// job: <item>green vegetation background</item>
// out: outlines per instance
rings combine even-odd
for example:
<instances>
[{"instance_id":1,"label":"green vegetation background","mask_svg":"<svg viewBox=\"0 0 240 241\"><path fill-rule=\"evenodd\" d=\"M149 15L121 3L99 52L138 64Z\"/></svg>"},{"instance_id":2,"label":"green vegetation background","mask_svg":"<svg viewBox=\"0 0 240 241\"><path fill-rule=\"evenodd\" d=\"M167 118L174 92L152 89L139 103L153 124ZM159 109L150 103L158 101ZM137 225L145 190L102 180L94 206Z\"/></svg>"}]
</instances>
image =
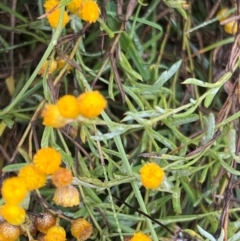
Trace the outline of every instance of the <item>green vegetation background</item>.
<instances>
[{"instance_id":1,"label":"green vegetation background","mask_svg":"<svg viewBox=\"0 0 240 241\"><path fill-rule=\"evenodd\" d=\"M37 19L44 14L43 1L13 1L3 0L0 4L0 137L1 150L0 161L3 178L16 171L25 163L29 161L39 146L51 146L57 148L63 156L65 164L71 167L75 174L75 184L78 185L82 201L81 208L58 209L71 218L82 217L90 219L95 229L91 240L122 240L132 235L138 229L151 236L153 240L174 240L173 235L154 222L113 198L112 194L134 207L143 211L175 232L182 230L196 240L239 240L240 231L238 199L240 194L237 185L239 170L238 119L240 115L237 88L239 62L237 58L229 64L234 37L225 33L216 18L216 12L222 7L227 7L235 14L237 9L233 1L213 1L182 1L178 0L132 1L99 1L102 21L89 25L74 17L65 29L58 28L53 32L45 18ZM40 114L44 101L51 102L64 94L78 94L88 89L97 89L108 99L108 107L100 119L90 123L78 124L58 130L42 126ZM145 190L141 185L138 171L144 162L155 162L165 169L166 177L160 188L156 190ZM67 54L73 59L68 63L73 66L72 73L58 72L48 78L37 75L44 60L63 56ZM33 194L27 205L30 212L42 212L41 201ZM40 190L42 197L51 204L54 189L50 184ZM226 200L226 190L234 194ZM63 7L69 1L63 0ZM63 222L67 231L69 226Z\"/></svg>"}]
</instances>

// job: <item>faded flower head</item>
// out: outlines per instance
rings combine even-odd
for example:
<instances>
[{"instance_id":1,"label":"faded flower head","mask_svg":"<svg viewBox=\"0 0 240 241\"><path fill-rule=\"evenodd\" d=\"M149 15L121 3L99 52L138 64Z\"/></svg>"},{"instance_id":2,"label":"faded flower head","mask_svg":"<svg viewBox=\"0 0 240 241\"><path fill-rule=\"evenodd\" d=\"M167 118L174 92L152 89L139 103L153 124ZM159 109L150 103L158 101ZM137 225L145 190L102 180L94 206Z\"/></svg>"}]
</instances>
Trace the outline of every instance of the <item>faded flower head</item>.
<instances>
[{"instance_id":1,"label":"faded flower head","mask_svg":"<svg viewBox=\"0 0 240 241\"><path fill-rule=\"evenodd\" d=\"M82 218L77 218L79 219L74 220L71 225L71 234L78 240L80 240L84 241L88 239L92 234L93 230L92 224L90 223L86 220Z\"/></svg>"},{"instance_id":2,"label":"faded flower head","mask_svg":"<svg viewBox=\"0 0 240 241\"><path fill-rule=\"evenodd\" d=\"M52 174L52 180L53 184L57 187L65 186L71 184L73 177L72 172L69 170L65 168L60 167L57 171Z\"/></svg>"},{"instance_id":3,"label":"faded flower head","mask_svg":"<svg viewBox=\"0 0 240 241\"><path fill-rule=\"evenodd\" d=\"M43 212L45 213L41 213L40 216L36 217L35 221L34 222L35 225L38 230L43 233L46 234L50 228L56 225L56 221L57 221L55 216L52 213L48 212Z\"/></svg>"},{"instance_id":4,"label":"faded flower head","mask_svg":"<svg viewBox=\"0 0 240 241\"><path fill-rule=\"evenodd\" d=\"M7 222L4 222L0 224L0 240L3 241L13 241L17 240L20 235L20 227L18 226L12 225Z\"/></svg>"},{"instance_id":5,"label":"faded flower head","mask_svg":"<svg viewBox=\"0 0 240 241\"><path fill-rule=\"evenodd\" d=\"M66 185L68 186L57 187L57 188L54 195L53 200L56 204L65 207L71 207L79 205L80 201L79 193L77 189L74 186L70 185Z\"/></svg>"}]
</instances>

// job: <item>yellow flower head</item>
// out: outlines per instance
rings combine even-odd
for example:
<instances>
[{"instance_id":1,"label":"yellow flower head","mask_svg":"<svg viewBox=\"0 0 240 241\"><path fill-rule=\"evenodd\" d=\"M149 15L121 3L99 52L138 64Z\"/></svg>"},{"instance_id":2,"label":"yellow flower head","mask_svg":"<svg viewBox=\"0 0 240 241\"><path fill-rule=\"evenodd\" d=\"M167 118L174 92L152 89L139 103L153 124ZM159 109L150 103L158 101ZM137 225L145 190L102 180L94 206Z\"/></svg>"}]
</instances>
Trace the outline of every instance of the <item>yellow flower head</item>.
<instances>
[{"instance_id":1,"label":"yellow flower head","mask_svg":"<svg viewBox=\"0 0 240 241\"><path fill-rule=\"evenodd\" d=\"M47 233L45 237L44 238L45 241L65 241L66 239L66 233L64 229L60 226L54 226L50 228Z\"/></svg>"},{"instance_id":2,"label":"yellow flower head","mask_svg":"<svg viewBox=\"0 0 240 241\"><path fill-rule=\"evenodd\" d=\"M61 115L57 106L52 104L46 104L44 108L41 114L41 115L43 118L43 125L49 126L55 128L60 128L65 126L69 121L69 120L65 118Z\"/></svg>"},{"instance_id":3,"label":"yellow flower head","mask_svg":"<svg viewBox=\"0 0 240 241\"><path fill-rule=\"evenodd\" d=\"M158 188L161 184L163 180L165 175L163 169L155 163L147 163L140 169L140 173L141 181L144 187L150 189Z\"/></svg>"},{"instance_id":4,"label":"yellow flower head","mask_svg":"<svg viewBox=\"0 0 240 241\"><path fill-rule=\"evenodd\" d=\"M99 17L100 15L100 9L98 5L95 1L91 0L84 0L82 4L79 13L80 18L87 22L91 23L95 23Z\"/></svg>"},{"instance_id":5,"label":"yellow flower head","mask_svg":"<svg viewBox=\"0 0 240 241\"><path fill-rule=\"evenodd\" d=\"M78 13L81 6L82 0L73 0L68 4L66 5L67 9L71 12L76 14L77 13Z\"/></svg>"},{"instance_id":6,"label":"yellow flower head","mask_svg":"<svg viewBox=\"0 0 240 241\"><path fill-rule=\"evenodd\" d=\"M30 164L28 164L20 169L18 175L23 180L25 181L27 188L30 191L40 188L44 186L47 180L46 178L46 174L45 174L41 172L37 169L36 169L34 165Z\"/></svg>"},{"instance_id":7,"label":"yellow flower head","mask_svg":"<svg viewBox=\"0 0 240 241\"><path fill-rule=\"evenodd\" d=\"M17 240L20 235L21 231L20 233L20 227L18 226L12 225L7 222L4 222L0 224L0 240L3 241L13 241Z\"/></svg>"},{"instance_id":8,"label":"yellow flower head","mask_svg":"<svg viewBox=\"0 0 240 241\"><path fill-rule=\"evenodd\" d=\"M79 114L86 118L93 118L98 116L103 110L107 106L107 102L102 94L101 94L97 91L92 91L81 94L77 99L78 101L78 108Z\"/></svg>"},{"instance_id":9,"label":"yellow flower head","mask_svg":"<svg viewBox=\"0 0 240 241\"><path fill-rule=\"evenodd\" d=\"M71 185L66 185L68 186L57 187L57 188L54 195L53 200L56 204L65 207L72 207L78 205L79 205L80 201L79 194L78 190L73 186Z\"/></svg>"},{"instance_id":10,"label":"yellow flower head","mask_svg":"<svg viewBox=\"0 0 240 241\"><path fill-rule=\"evenodd\" d=\"M0 213L4 218L7 222L13 225L20 225L24 222L26 214L24 209L23 208L16 205L5 203L7 204L2 205L0 209Z\"/></svg>"},{"instance_id":11,"label":"yellow flower head","mask_svg":"<svg viewBox=\"0 0 240 241\"><path fill-rule=\"evenodd\" d=\"M52 180L53 184L57 187L65 186L71 184L73 178L72 173L71 171L65 168L60 167L57 171L52 174Z\"/></svg>"},{"instance_id":12,"label":"yellow flower head","mask_svg":"<svg viewBox=\"0 0 240 241\"><path fill-rule=\"evenodd\" d=\"M43 173L47 174L51 174L58 170L59 167L61 163L61 154L55 150L56 149L50 147L46 147L41 149L34 155L33 160L34 165L36 169Z\"/></svg>"},{"instance_id":13,"label":"yellow flower head","mask_svg":"<svg viewBox=\"0 0 240 241\"><path fill-rule=\"evenodd\" d=\"M70 118L74 119L75 118L79 115L78 106L78 102L76 97L72 95L65 95L58 100L57 105L59 111L62 116L66 118Z\"/></svg>"},{"instance_id":14,"label":"yellow flower head","mask_svg":"<svg viewBox=\"0 0 240 241\"><path fill-rule=\"evenodd\" d=\"M60 16L60 9L56 9L54 12L50 13L47 17L49 23L52 28L56 29L58 25ZM64 11L62 26L63 29L66 25L70 20L70 19L66 11Z\"/></svg>"},{"instance_id":15,"label":"yellow flower head","mask_svg":"<svg viewBox=\"0 0 240 241\"><path fill-rule=\"evenodd\" d=\"M60 1L58 0L46 0L44 4L45 12L47 12L54 8L55 7L60 4Z\"/></svg>"},{"instance_id":16,"label":"yellow flower head","mask_svg":"<svg viewBox=\"0 0 240 241\"><path fill-rule=\"evenodd\" d=\"M132 241L152 241L148 236L141 232L138 232L133 235L133 237L129 240Z\"/></svg>"},{"instance_id":17,"label":"yellow flower head","mask_svg":"<svg viewBox=\"0 0 240 241\"><path fill-rule=\"evenodd\" d=\"M50 13L47 16L47 18L51 27L56 29L59 21L60 13L60 9L58 8L55 9L53 8L60 4L60 1L58 0L47 0L44 5L46 14L48 12ZM67 26L66 25L69 21L70 20L68 15L66 11L64 11L62 26L63 27Z\"/></svg>"},{"instance_id":18,"label":"yellow flower head","mask_svg":"<svg viewBox=\"0 0 240 241\"><path fill-rule=\"evenodd\" d=\"M48 212L44 212L46 213L41 213L41 216L36 217L34 224L36 226L37 230L38 230L42 233L46 234L50 228L56 225L56 221L57 221L55 216L52 213Z\"/></svg>"},{"instance_id":19,"label":"yellow flower head","mask_svg":"<svg viewBox=\"0 0 240 241\"><path fill-rule=\"evenodd\" d=\"M1 191L2 191L2 196L7 203L12 204L18 204L22 202L25 198L27 194L27 188L26 184L21 178L17 177L13 177L5 180L3 183Z\"/></svg>"},{"instance_id":20,"label":"yellow flower head","mask_svg":"<svg viewBox=\"0 0 240 241\"><path fill-rule=\"evenodd\" d=\"M46 60L43 64L41 68L38 73L39 75L43 76L46 70L47 72L47 77L49 74L53 74L54 72L57 68L57 63L54 59L52 60Z\"/></svg>"},{"instance_id":21,"label":"yellow flower head","mask_svg":"<svg viewBox=\"0 0 240 241\"><path fill-rule=\"evenodd\" d=\"M77 240L81 240L84 241L88 239L92 234L93 231L92 224L90 223L86 220L82 218L81 218L74 220L71 225L71 233Z\"/></svg>"}]
</instances>

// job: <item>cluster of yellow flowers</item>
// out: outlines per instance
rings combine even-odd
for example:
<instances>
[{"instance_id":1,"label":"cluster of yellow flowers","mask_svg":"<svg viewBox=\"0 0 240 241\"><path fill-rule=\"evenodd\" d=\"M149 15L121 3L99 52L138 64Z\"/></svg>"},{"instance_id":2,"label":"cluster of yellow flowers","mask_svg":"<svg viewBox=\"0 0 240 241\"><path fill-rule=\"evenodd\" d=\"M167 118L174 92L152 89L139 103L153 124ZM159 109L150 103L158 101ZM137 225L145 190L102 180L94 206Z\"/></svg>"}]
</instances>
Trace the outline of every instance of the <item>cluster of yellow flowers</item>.
<instances>
[{"instance_id":1,"label":"cluster of yellow flowers","mask_svg":"<svg viewBox=\"0 0 240 241\"><path fill-rule=\"evenodd\" d=\"M55 215L48 211L46 211L33 219L29 220L31 221L31 226L28 230L32 237L36 236L38 230L40 232L37 236L38 240L51 241L65 241L66 239L66 232L64 228L60 226L59 227L58 221ZM78 218L78 219L71 221L71 226L70 230L73 237L74 237L78 240L83 240L83 241L89 238L92 234L93 229L91 223L90 223L86 220L82 218Z\"/></svg>"},{"instance_id":2,"label":"cluster of yellow flowers","mask_svg":"<svg viewBox=\"0 0 240 241\"><path fill-rule=\"evenodd\" d=\"M51 175L52 179L52 183L56 186L56 189L53 200L56 204L65 207L70 207L79 205L80 201L78 190L71 184L73 179L72 172L66 168L60 167L61 163L61 154L53 148L49 147L39 149L35 155L34 155L32 164L27 164L19 170L18 176L9 178L4 181L1 190L3 198L5 202L0 208L0 241L15 241L21 233L21 229L20 227L24 222L26 218L26 214L25 210L22 206L22 203L27 196L29 192L42 187L46 184L48 175ZM48 212L36 218L33 223L35 228L45 235L43 240L48 241L57 240L62 241L66 240L66 233L64 229L56 224L56 219L54 215ZM77 219L71 222L71 229L72 235L78 239L85 240L91 236L92 232L92 225L84 219Z\"/></svg>"},{"instance_id":3,"label":"cluster of yellow flowers","mask_svg":"<svg viewBox=\"0 0 240 241\"><path fill-rule=\"evenodd\" d=\"M76 238L78 240L84 241L88 239L92 234L93 228L92 230L92 225L86 220L82 218L79 218L71 222L71 232L72 236ZM66 234L65 230L61 226L55 225L48 228L45 236L44 237L44 241L65 241L66 239Z\"/></svg>"},{"instance_id":4,"label":"cluster of yellow flowers","mask_svg":"<svg viewBox=\"0 0 240 241\"><path fill-rule=\"evenodd\" d=\"M68 13L69 12L76 15L86 22L92 23L96 22L100 15L100 9L96 1L90 0L73 0L68 4L66 6L67 11L64 11L64 15L62 25L62 27L66 27L65 26L70 20ZM48 12L47 18L51 27L56 28L58 24L60 15L60 10L59 8L60 0L46 0L45 5L44 3L45 11L47 14Z\"/></svg>"},{"instance_id":5,"label":"cluster of yellow flowers","mask_svg":"<svg viewBox=\"0 0 240 241\"><path fill-rule=\"evenodd\" d=\"M91 119L97 117L103 110L107 106L107 102L103 96L97 91L91 91L82 94L77 97L70 95L66 95L60 98L56 104L47 104L44 108L43 113L42 111L43 123L44 125L53 127L54 128L60 128L71 122L76 121L80 117Z\"/></svg>"},{"instance_id":6,"label":"cluster of yellow flowers","mask_svg":"<svg viewBox=\"0 0 240 241\"><path fill-rule=\"evenodd\" d=\"M60 175L57 173L62 172L65 178L64 181L54 181L54 183L57 183L58 188L65 186L71 183L72 179L71 175L69 173L71 173L70 171L64 168L60 168L61 160L61 156L59 152L52 148L48 147L40 149L34 156L32 164L28 164L23 167L19 170L18 176L9 178L4 181L1 190L2 194L5 204L1 206L0 211L1 216L9 223L13 225L20 225L24 222L26 214L21 204L27 196L29 192L40 188L44 186L47 181L47 175L53 174L53 176ZM75 205L79 204L79 196L77 191L77 198L75 198ZM58 195L55 199L57 204L62 204L58 202ZM55 177L54 180L60 179ZM71 202L73 202L72 197L71 198ZM68 176L64 174L68 173Z\"/></svg>"}]
</instances>

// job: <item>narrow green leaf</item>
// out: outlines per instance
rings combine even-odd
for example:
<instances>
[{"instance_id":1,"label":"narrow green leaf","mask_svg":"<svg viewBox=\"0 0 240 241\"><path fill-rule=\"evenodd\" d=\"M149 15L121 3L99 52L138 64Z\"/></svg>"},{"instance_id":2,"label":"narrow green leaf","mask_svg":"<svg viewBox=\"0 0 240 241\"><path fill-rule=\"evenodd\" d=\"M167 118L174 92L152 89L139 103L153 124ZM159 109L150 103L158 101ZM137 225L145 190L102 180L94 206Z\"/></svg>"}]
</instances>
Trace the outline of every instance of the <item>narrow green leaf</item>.
<instances>
[{"instance_id":1,"label":"narrow green leaf","mask_svg":"<svg viewBox=\"0 0 240 241\"><path fill-rule=\"evenodd\" d=\"M88 211L86 207L84 206L82 207L78 210L78 211L74 213L73 218L75 219L81 217L85 217L83 216L88 215L89 212Z\"/></svg>"},{"instance_id":2,"label":"narrow green leaf","mask_svg":"<svg viewBox=\"0 0 240 241\"><path fill-rule=\"evenodd\" d=\"M124 54L120 51L119 59L119 63L123 70L124 71L134 78L139 80L143 81L142 76L135 71L132 67L127 59Z\"/></svg>"},{"instance_id":3,"label":"narrow green leaf","mask_svg":"<svg viewBox=\"0 0 240 241\"><path fill-rule=\"evenodd\" d=\"M206 127L207 129L205 138L203 142L203 144L205 144L209 142L213 137L215 132L215 117L213 113L210 113L206 121Z\"/></svg>"},{"instance_id":4,"label":"narrow green leaf","mask_svg":"<svg viewBox=\"0 0 240 241\"><path fill-rule=\"evenodd\" d=\"M150 128L147 128L147 131L150 136L151 134L151 137L163 144L165 146L172 150L176 149L177 148L175 144L167 138L163 136L159 133Z\"/></svg>"},{"instance_id":5,"label":"narrow green leaf","mask_svg":"<svg viewBox=\"0 0 240 241\"><path fill-rule=\"evenodd\" d=\"M130 88L123 86L125 92L130 96L131 96L132 99L137 103L138 107L142 110L144 110L144 106L142 101L139 96L132 91L131 88Z\"/></svg>"},{"instance_id":6,"label":"narrow green leaf","mask_svg":"<svg viewBox=\"0 0 240 241\"><path fill-rule=\"evenodd\" d=\"M228 135L228 146L229 152L233 155L235 155L236 151L236 130L234 129L230 129Z\"/></svg>"},{"instance_id":7,"label":"narrow green leaf","mask_svg":"<svg viewBox=\"0 0 240 241\"><path fill-rule=\"evenodd\" d=\"M114 175L113 169L114 171L114 167L112 162L110 162L107 167L107 171L109 180L114 180L113 173Z\"/></svg>"},{"instance_id":8,"label":"narrow green leaf","mask_svg":"<svg viewBox=\"0 0 240 241\"><path fill-rule=\"evenodd\" d=\"M8 117L6 116L7 117L3 116L3 120L4 124L6 124L8 128L12 129L13 126L15 122L11 119L10 118L9 114Z\"/></svg>"},{"instance_id":9,"label":"narrow green leaf","mask_svg":"<svg viewBox=\"0 0 240 241\"><path fill-rule=\"evenodd\" d=\"M80 177L78 177L78 181L82 183L80 184L85 187L89 187L93 186L98 187L104 187L104 183L100 180L96 178ZM80 172L84 173L83 171Z\"/></svg>"},{"instance_id":10,"label":"narrow green leaf","mask_svg":"<svg viewBox=\"0 0 240 241\"><path fill-rule=\"evenodd\" d=\"M210 166L209 165L204 168L203 169L201 173L201 175L199 181L201 183L203 183L205 180L207 176L208 171Z\"/></svg>"},{"instance_id":11,"label":"narrow green leaf","mask_svg":"<svg viewBox=\"0 0 240 241\"><path fill-rule=\"evenodd\" d=\"M147 80L150 78L150 74L148 69L146 63L144 63L141 57L132 42L132 40L126 32L121 33L120 42L121 47L124 51L130 58L133 62L133 63L136 67L137 68L139 73L142 77L142 79Z\"/></svg>"},{"instance_id":12,"label":"narrow green leaf","mask_svg":"<svg viewBox=\"0 0 240 241\"><path fill-rule=\"evenodd\" d=\"M197 198L196 197L196 190L194 190L191 186L191 185L186 177L181 177L183 178L180 178L181 183L188 196L193 203L195 202Z\"/></svg>"},{"instance_id":13,"label":"narrow green leaf","mask_svg":"<svg viewBox=\"0 0 240 241\"><path fill-rule=\"evenodd\" d=\"M225 239L224 240L225 234L224 230L222 227L221 232L219 238L218 237L217 241L224 241Z\"/></svg>"},{"instance_id":14,"label":"narrow green leaf","mask_svg":"<svg viewBox=\"0 0 240 241\"><path fill-rule=\"evenodd\" d=\"M195 221L199 219L201 219L208 216L209 215L207 212L206 214L186 215L181 215L167 216L163 218L157 220L163 223L164 224L169 224L173 223L175 224L179 222L184 223L184 222Z\"/></svg>"},{"instance_id":15,"label":"narrow green leaf","mask_svg":"<svg viewBox=\"0 0 240 241\"><path fill-rule=\"evenodd\" d=\"M135 230L130 227L133 226L135 222L134 222L130 220L125 220L123 221L119 220L120 225L122 232L131 233L133 233ZM116 221L112 216L107 216L107 219L109 223L109 226L110 224L112 228L113 227L117 228Z\"/></svg>"},{"instance_id":16,"label":"narrow green leaf","mask_svg":"<svg viewBox=\"0 0 240 241\"><path fill-rule=\"evenodd\" d=\"M112 70L110 73L108 88L108 92L109 96L113 101L115 99L114 94L114 82L115 84L114 80L113 75L114 77L113 72Z\"/></svg>"},{"instance_id":17,"label":"narrow green leaf","mask_svg":"<svg viewBox=\"0 0 240 241\"><path fill-rule=\"evenodd\" d=\"M85 195L87 195L92 201L93 202L97 204L101 204L102 202L102 201L95 192L94 189L87 187L83 187Z\"/></svg>"},{"instance_id":18,"label":"narrow green leaf","mask_svg":"<svg viewBox=\"0 0 240 241\"><path fill-rule=\"evenodd\" d=\"M1 171L4 172L15 172L20 170L20 169L26 165L26 163L21 163L19 164L14 164L8 165L3 167Z\"/></svg>"},{"instance_id":19,"label":"narrow green leaf","mask_svg":"<svg viewBox=\"0 0 240 241\"><path fill-rule=\"evenodd\" d=\"M186 124L197 121L198 119L199 121L199 116L196 114L190 114L190 115L183 117L178 118L170 119L167 120L167 124L174 125L174 126L178 126Z\"/></svg>"},{"instance_id":20,"label":"narrow green leaf","mask_svg":"<svg viewBox=\"0 0 240 241\"><path fill-rule=\"evenodd\" d=\"M161 114L163 114L158 111L152 110L148 110L146 111L130 112L129 111L125 113L126 116L123 120L122 118L122 122L125 121L135 120L136 118L140 119L144 118L148 118L157 117L161 115ZM163 113L165 112L163 109Z\"/></svg>"},{"instance_id":21,"label":"narrow green leaf","mask_svg":"<svg viewBox=\"0 0 240 241\"><path fill-rule=\"evenodd\" d=\"M141 90L142 94L151 94L156 93L154 92L160 93L161 89L163 89L162 86L177 72L182 62L183 61L179 60L170 67L170 69L163 72L154 84L155 85L149 86L144 86L143 84Z\"/></svg>"},{"instance_id":22,"label":"narrow green leaf","mask_svg":"<svg viewBox=\"0 0 240 241\"><path fill-rule=\"evenodd\" d=\"M178 70L180 68L182 61L183 60L180 60L178 61L171 66L170 69L163 72L154 85L154 86L159 88L163 86Z\"/></svg>"},{"instance_id":23,"label":"narrow green leaf","mask_svg":"<svg viewBox=\"0 0 240 241\"><path fill-rule=\"evenodd\" d=\"M29 163L31 162L31 159L29 155L23 148L19 147L18 146L18 151L28 164Z\"/></svg>"},{"instance_id":24,"label":"narrow green leaf","mask_svg":"<svg viewBox=\"0 0 240 241\"><path fill-rule=\"evenodd\" d=\"M207 108L210 106L213 100L220 88L221 87L218 87L211 89L208 91L208 95L206 97L204 101L204 106Z\"/></svg>"},{"instance_id":25,"label":"narrow green leaf","mask_svg":"<svg viewBox=\"0 0 240 241\"><path fill-rule=\"evenodd\" d=\"M199 229L200 234L206 238L211 241L216 241L216 240L213 236L203 229L198 225L197 224L198 231Z\"/></svg>"},{"instance_id":26,"label":"narrow green leaf","mask_svg":"<svg viewBox=\"0 0 240 241\"><path fill-rule=\"evenodd\" d=\"M240 171L237 171L237 170L233 168L224 161L219 157L218 158L218 159L223 167L229 172L234 175L240 176Z\"/></svg>"},{"instance_id":27,"label":"narrow green leaf","mask_svg":"<svg viewBox=\"0 0 240 241\"><path fill-rule=\"evenodd\" d=\"M173 191L172 196L172 200L173 208L176 214L180 214L182 213L181 204L180 197L181 189L179 187L175 187L171 190Z\"/></svg>"},{"instance_id":28,"label":"narrow green leaf","mask_svg":"<svg viewBox=\"0 0 240 241\"><path fill-rule=\"evenodd\" d=\"M102 141L111 139L117 136L119 136L131 128L132 127L122 126L119 126L111 128L111 132L105 134L101 134L100 136L100 134L93 136L91 136L91 139L97 141Z\"/></svg>"},{"instance_id":29,"label":"narrow green leaf","mask_svg":"<svg viewBox=\"0 0 240 241\"><path fill-rule=\"evenodd\" d=\"M50 136L52 129L52 127L50 127L46 126L44 129L44 130L41 141L41 147L48 147L49 145Z\"/></svg>"},{"instance_id":30,"label":"narrow green leaf","mask_svg":"<svg viewBox=\"0 0 240 241\"><path fill-rule=\"evenodd\" d=\"M158 24L154 22L147 20L144 18L140 18L133 16L135 17L130 17L131 21L132 20L136 19L137 22L142 23L153 28L155 28L162 32L163 32L162 27ZM115 20L116 16L116 12L108 11L108 16L112 15L110 16L113 16L109 19L112 20L114 18Z\"/></svg>"},{"instance_id":31,"label":"narrow green leaf","mask_svg":"<svg viewBox=\"0 0 240 241\"><path fill-rule=\"evenodd\" d=\"M227 240L230 241L239 241L240 239L240 231L238 232L233 236L229 239Z\"/></svg>"},{"instance_id":32,"label":"narrow green leaf","mask_svg":"<svg viewBox=\"0 0 240 241\"><path fill-rule=\"evenodd\" d=\"M207 88L207 87L211 88L213 84L208 83L204 82L201 80L200 80L193 78L189 78L187 79L181 83L184 84L191 84L197 86L199 86Z\"/></svg>"}]
</instances>

